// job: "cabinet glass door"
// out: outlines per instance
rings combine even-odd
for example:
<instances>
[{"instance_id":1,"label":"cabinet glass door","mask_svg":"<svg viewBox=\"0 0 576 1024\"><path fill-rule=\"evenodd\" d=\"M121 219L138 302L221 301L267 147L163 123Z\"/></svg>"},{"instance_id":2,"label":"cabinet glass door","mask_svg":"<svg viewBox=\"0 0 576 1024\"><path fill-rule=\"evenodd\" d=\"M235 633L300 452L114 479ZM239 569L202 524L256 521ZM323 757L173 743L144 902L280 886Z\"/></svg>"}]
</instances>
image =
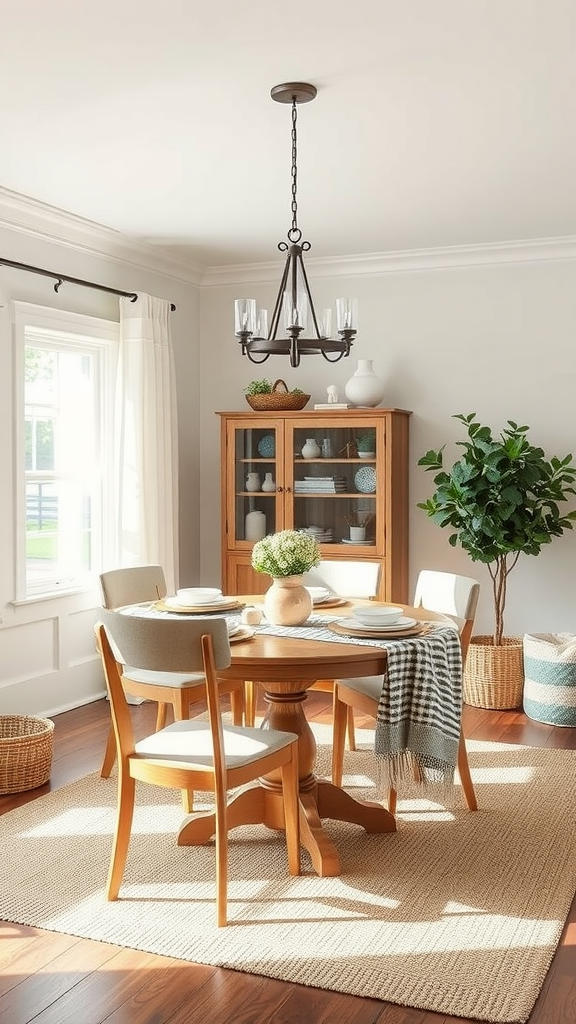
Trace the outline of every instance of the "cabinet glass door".
<instances>
[{"instance_id":1,"label":"cabinet glass door","mask_svg":"<svg viewBox=\"0 0 576 1024\"><path fill-rule=\"evenodd\" d=\"M282 442L282 431L277 429L276 424L263 422L256 427L248 427L231 424L232 436L233 465L229 469L233 474L233 485L229 493L233 495L233 508L228 511L233 523L228 522L228 531L233 530L234 542L244 547L243 542L247 542L250 546L265 535L282 529L282 509L277 498L282 492L278 479L278 468L282 466L283 447Z\"/></svg>"},{"instance_id":2,"label":"cabinet glass door","mask_svg":"<svg viewBox=\"0 0 576 1024\"><path fill-rule=\"evenodd\" d=\"M380 533L378 527L383 508L383 495L378 479L378 470L384 449L384 427L382 421L367 426L366 421L347 419L346 425L320 426L316 423L291 425L292 437L286 446L291 462L292 515L294 529L312 532L322 545L346 545L376 550Z\"/></svg>"}]
</instances>

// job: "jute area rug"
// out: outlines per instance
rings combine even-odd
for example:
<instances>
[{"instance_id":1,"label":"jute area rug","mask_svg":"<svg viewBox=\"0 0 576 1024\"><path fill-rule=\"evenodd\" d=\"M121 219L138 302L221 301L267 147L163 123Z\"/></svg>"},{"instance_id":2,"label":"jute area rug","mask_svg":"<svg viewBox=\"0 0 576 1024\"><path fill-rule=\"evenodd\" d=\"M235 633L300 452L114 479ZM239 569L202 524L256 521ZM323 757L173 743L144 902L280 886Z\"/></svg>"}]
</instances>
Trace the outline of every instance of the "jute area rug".
<instances>
[{"instance_id":1,"label":"jute area rug","mask_svg":"<svg viewBox=\"0 0 576 1024\"><path fill-rule=\"evenodd\" d=\"M213 848L178 848L174 837L182 815L179 793L140 784L134 830L120 901L107 904L103 895L113 830L116 781L95 774L0 817L0 919L166 955L457 1016L497 1022L523 1022L528 1018L553 956L576 888L576 752L527 748L478 741L467 744L481 810L471 814L458 799L452 807L430 799L401 801L396 835L367 835L356 825L327 823L342 857L341 877L317 878L305 853L303 877L288 877L283 837L260 826L246 826L231 833L229 926L220 930L215 925ZM358 739L367 749L347 754L345 785L356 795L373 796L374 762L369 749L371 733L358 730ZM319 774L329 772L329 729L315 726L319 744Z\"/></svg>"}]
</instances>

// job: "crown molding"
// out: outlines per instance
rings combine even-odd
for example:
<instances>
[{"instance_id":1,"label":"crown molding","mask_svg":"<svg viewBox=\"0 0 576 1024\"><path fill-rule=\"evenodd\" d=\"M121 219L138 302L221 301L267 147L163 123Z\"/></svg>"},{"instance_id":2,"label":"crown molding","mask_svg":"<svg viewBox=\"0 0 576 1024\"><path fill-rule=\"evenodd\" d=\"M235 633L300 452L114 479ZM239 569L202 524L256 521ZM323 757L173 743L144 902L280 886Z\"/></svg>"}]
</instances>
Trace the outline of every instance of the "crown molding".
<instances>
[{"instance_id":1,"label":"crown molding","mask_svg":"<svg viewBox=\"0 0 576 1024\"><path fill-rule=\"evenodd\" d=\"M149 243L130 238L115 230L17 193L0 186L0 227L58 244L92 256L108 258L127 266L164 275L172 279L203 287L276 282L285 263L279 261L211 267L177 259L166 251ZM539 262L576 259L576 236L555 237L504 242L363 254L327 258L313 257L306 260L308 275L320 278L370 276L509 263Z\"/></svg>"},{"instance_id":2,"label":"crown molding","mask_svg":"<svg viewBox=\"0 0 576 1024\"><path fill-rule=\"evenodd\" d=\"M202 266L177 260L169 254L147 243L132 239L115 230L17 193L0 186L0 227L50 242L55 242L66 247L91 256L108 258L132 268L156 273L191 284L200 285L205 271Z\"/></svg>"},{"instance_id":3,"label":"crown molding","mask_svg":"<svg viewBox=\"0 0 576 1024\"><path fill-rule=\"evenodd\" d=\"M366 276L413 272L509 263L541 262L576 259L576 235L516 241L377 253L328 258L307 258L306 265L309 275L316 278ZM201 282L203 288L243 283L265 283L278 280L284 265L283 261L207 268Z\"/></svg>"}]
</instances>

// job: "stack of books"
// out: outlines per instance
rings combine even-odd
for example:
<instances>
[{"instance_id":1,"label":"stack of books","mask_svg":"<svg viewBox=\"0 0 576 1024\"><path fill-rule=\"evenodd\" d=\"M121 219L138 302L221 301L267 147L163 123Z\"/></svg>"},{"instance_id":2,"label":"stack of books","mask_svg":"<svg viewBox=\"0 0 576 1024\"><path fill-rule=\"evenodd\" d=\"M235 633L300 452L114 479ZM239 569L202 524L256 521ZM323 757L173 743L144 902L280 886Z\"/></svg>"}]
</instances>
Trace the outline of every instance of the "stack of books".
<instances>
[{"instance_id":1,"label":"stack of books","mask_svg":"<svg viewBox=\"0 0 576 1024\"><path fill-rule=\"evenodd\" d=\"M301 480L295 480L294 485L295 493L334 493L347 491L347 482L345 477L341 476L332 476L330 477L305 477Z\"/></svg>"}]
</instances>

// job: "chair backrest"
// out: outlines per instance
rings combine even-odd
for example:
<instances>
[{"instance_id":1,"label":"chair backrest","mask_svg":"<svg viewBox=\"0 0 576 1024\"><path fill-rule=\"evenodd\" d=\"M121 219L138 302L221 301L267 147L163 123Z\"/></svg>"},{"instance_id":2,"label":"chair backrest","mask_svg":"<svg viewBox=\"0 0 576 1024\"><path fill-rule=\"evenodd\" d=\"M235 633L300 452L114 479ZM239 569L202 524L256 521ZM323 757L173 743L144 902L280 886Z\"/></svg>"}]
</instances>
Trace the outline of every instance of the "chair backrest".
<instances>
[{"instance_id":1,"label":"chair backrest","mask_svg":"<svg viewBox=\"0 0 576 1024\"><path fill-rule=\"evenodd\" d=\"M460 634L463 660L466 656L474 623L480 586L476 579L443 571L429 570L422 570L418 576L413 603L415 607L420 607L450 616L457 622Z\"/></svg>"},{"instance_id":2,"label":"chair backrest","mask_svg":"<svg viewBox=\"0 0 576 1024\"><path fill-rule=\"evenodd\" d=\"M224 766L222 725L218 689L217 670L226 668L230 663L230 648L226 621L218 616L208 619L159 619L123 614L117 611L103 610L97 630L98 643L104 668L118 750L119 763L135 752L134 737L130 713L121 680L122 664L129 663L140 669L182 672L201 671L205 674L207 703L214 750L214 765L222 783Z\"/></svg>"},{"instance_id":3,"label":"chair backrest","mask_svg":"<svg viewBox=\"0 0 576 1024\"><path fill-rule=\"evenodd\" d=\"M122 568L105 572L100 575L100 581L103 607L110 609L118 608L127 605L157 600L167 595L167 590L164 573L161 565L147 565L135 567Z\"/></svg>"},{"instance_id":4,"label":"chair backrest","mask_svg":"<svg viewBox=\"0 0 576 1024\"><path fill-rule=\"evenodd\" d=\"M381 563L373 561L323 560L319 565L304 574L304 584L311 586L325 586L333 593L343 597L369 598L376 596L378 592L381 572Z\"/></svg>"},{"instance_id":5,"label":"chair backrest","mask_svg":"<svg viewBox=\"0 0 576 1024\"><path fill-rule=\"evenodd\" d=\"M173 672L185 674L203 672L204 666L201 637L207 634L212 636L215 662L217 669L225 669L231 664L230 647L226 621L222 616L165 618L123 613L118 611L101 609L99 618L106 628L113 645L123 664L129 664L132 668L157 672Z\"/></svg>"}]
</instances>

